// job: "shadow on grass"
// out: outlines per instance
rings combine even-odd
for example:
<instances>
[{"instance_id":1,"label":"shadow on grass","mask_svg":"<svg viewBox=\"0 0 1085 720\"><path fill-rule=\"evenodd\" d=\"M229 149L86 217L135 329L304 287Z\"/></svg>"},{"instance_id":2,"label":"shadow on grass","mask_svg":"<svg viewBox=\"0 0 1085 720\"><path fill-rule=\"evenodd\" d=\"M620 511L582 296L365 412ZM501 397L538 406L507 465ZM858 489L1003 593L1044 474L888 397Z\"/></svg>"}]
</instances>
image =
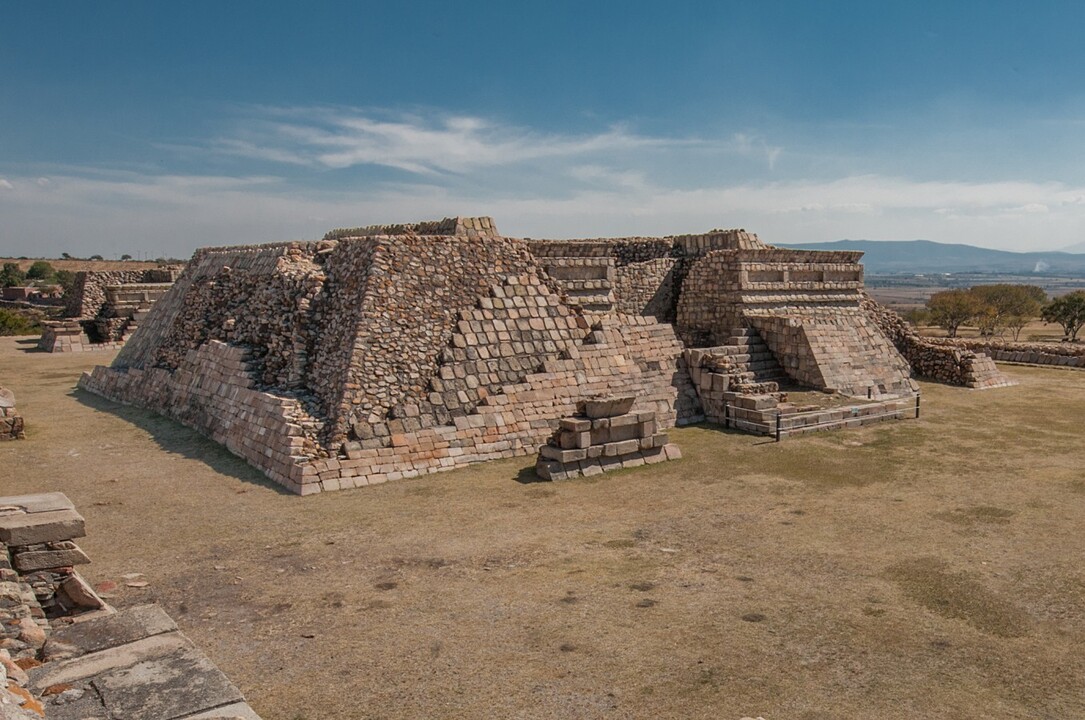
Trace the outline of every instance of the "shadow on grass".
<instances>
[{"instance_id":1,"label":"shadow on grass","mask_svg":"<svg viewBox=\"0 0 1085 720\"><path fill-rule=\"evenodd\" d=\"M68 395L88 408L114 415L148 432L154 441L166 452L201 461L218 473L273 490L282 495L294 495L284 487L271 481L258 470L219 444L180 423L148 410L124 405L77 388Z\"/></svg>"},{"instance_id":2,"label":"shadow on grass","mask_svg":"<svg viewBox=\"0 0 1085 720\"><path fill-rule=\"evenodd\" d=\"M706 421L681 426L681 429L690 428L695 428L725 435L731 436L748 438L755 441L750 444L755 446L767 444L777 444L774 435L766 436L757 435L733 428L718 424Z\"/></svg>"},{"instance_id":3,"label":"shadow on grass","mask_svg":"<svg viewBox=\"0 0 1085 720\"><path fill-rule=\"evenodd\" d=\"M46 351L38 346L39 338L23 338L15 340L15 344L20 347L16 348L25 353L44 353Z\"/></svg>"},{"instance_id":4,"label":"shadow on grass","mask_svg":"<svg viewBox=\"0 0 1085 720\"><path fill-rule=\"evenodd\" d=\"M517 483L526 484L547 483L551 482L540 477L536 474L534 465L522 468L513 478Z\"/></svg>"}]
</instances>

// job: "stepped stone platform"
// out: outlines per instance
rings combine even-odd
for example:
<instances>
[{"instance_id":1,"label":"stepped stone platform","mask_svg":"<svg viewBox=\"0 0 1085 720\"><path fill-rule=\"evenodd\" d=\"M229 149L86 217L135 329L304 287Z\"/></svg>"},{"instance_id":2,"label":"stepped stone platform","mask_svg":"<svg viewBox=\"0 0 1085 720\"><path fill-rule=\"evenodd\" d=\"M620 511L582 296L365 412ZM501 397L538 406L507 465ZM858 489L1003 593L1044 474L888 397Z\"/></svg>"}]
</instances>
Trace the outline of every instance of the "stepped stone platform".
<instances>
[{"instance_id":1,"label":"stepped stone platform","mask_svg":"<svg viewBox=\"0 0 1085 720\"><path fill-rule=\"evenodd\" d=\"M669 443L667 433L658 431L656 412L629 412L635 398L630 396L605 400L586 400L583 414L561 419L557 430L546 445L541 446L536 466L536 475L545 480L559 480L573 477L597 475L610 470L642 466L680 458L681 454L676 445Z\"/></svg>"},{"instance_id":2,"label":"stepped stone platform","mask_svg":"<svg viewBox=\"0 0 1085 720\"><path fill-rule=\"evenodd\" d=\"M146 318L152 305L167 292L180 273L181 267L167 266L135 271L86 271L77 273L74 288L67 300L64 320L47 322L37 347L48 352L78 352L119 349Z\"/></svg>"},{"instance_id":3,"label":"stepped stone platform","mask_svg":"<svg viewBox=\"0 0 1085 720\"><path fill-rule=\"evenodd\" d=\"M80 380L81 388L114 400L156 410L210 436L295 493L307 494L403 479L492 459L534 454L585 399L597 395L635 395L634 413L654 413L659 430L716 416L714 391L771 394L782 381L857 398L909 398L916 392L910 364L863 298L861 253L796 251L773 248L744 230L715 230L699 235L570 240L504 238L489 217L456 219L333 230L321 241L200 249L170 289L151 307L110 368L100 366ZM690 372L706 369L727 379L724 387L694 381ZM687 349L709 348L708 365L691 366ZM984 383L982 362L973 361L971 382Z\"/></svg>"},{"instance_id":4,"label":"stepped stone platform","mask_svg":"<svg viewBox=\"0 0 1085 720\"><path fill-rule=\"evenodd\" d=\"M0 718L46 718L50 720L88 720L92 718L124 718L128 720L179 720L183 718L258 718L234 685L186 638L163 610L151 604L117 611L101 599L73 567L91 562L73 540L85 535L84 520L62 492L33 495L0 497Z\"/></svg>"}]
</instances>

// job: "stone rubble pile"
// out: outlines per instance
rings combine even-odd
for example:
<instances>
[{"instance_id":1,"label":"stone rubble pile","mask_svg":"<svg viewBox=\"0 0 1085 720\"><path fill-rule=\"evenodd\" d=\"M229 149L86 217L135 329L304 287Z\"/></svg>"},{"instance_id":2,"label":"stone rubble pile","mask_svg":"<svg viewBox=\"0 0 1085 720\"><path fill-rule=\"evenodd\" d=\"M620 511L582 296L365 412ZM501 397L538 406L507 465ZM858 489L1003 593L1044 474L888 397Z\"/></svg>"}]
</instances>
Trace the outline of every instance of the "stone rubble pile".
<instances>
[{"instance_id":1,"label":"stone rubble pile","mask_svg":"<svg viewBox=\"0 0 1085 720\"><path fill-rule=\"evenodd\" d=\"M655 411L631 412L635 396L625 396L585 400L582 414L561 419L557 430L546 445L541 446L535 468L537 476L545 480L560 480L581 476L592 476L616 469L636 467L680 458L681 454L677 446L668 442L668 434L658 431Z\"/></svg>"},{"instance_id":2,"label":"stone rubble pile","mask_svg":"<svg viewBox=\"0 0 1085 720\"><path fill-rule=\"evenodd\" d=\"M0 441L25 439L24 421L16 408L14 392L0 385Z\"/></svg>"},{"instance_id":3,"label":"stone rubble pile","mask_svg":"<svg viewBox=\"0 0 1085 720\"><path fill-rule=\"evenodd\" d=\"M0 718L31 718L53 720L88 720L94 718L124 718L128 720L181 720L185 718L237 718L259 720L239 692L181 632L159 607L145 604L118 612L101 599L74 568L90 561L73 539L85 536L84 520L62 492L32 495L0 497Z\"/></svg>"}]
</instances>

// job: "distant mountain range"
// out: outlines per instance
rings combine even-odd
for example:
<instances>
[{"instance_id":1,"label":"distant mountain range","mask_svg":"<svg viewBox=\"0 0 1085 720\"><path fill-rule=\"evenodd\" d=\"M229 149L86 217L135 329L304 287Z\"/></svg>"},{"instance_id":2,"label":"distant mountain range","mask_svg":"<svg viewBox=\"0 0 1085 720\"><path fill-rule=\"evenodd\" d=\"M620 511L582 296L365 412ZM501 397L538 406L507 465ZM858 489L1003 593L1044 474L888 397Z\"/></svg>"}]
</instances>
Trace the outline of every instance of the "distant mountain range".
<instances>
[{"instance_id":1,"label":"distant mountain range","mask_svg":"<svg viewBox=\"0 0 1085 720\"><path fill-rule=\"evenodd\" d=\"M979 273L1057 275L1085 276L1085 244L1072 246L1069 250L1081 248L1082 252L1031 252L1023 253L994 250L962 244L945 244L924 240L894 241L841 240L827 243L777 244L778 247L809 250L839 250L864 252L863 263L867 273L887 274L892 273L910 274L923 273Z\"/></svg>"}]
</instances>

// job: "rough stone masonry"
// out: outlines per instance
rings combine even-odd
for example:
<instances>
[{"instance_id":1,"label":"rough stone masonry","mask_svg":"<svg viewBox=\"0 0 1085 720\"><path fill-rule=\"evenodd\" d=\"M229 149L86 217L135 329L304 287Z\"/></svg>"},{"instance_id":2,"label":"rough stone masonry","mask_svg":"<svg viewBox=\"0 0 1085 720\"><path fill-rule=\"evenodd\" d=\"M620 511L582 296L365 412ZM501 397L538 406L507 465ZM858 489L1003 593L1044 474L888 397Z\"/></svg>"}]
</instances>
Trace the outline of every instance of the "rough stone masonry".
<instances>
[{"instance_id":1,"label":"rough stone masonry","mask_svg":"<svg viewBox=\"0 0 1085 720\"><path fill-rule=\"evenodd\" d=\"M110 367L99 367L82 378L80 387L118 401L153 409L215 439L294 492L307 494L413 477L492 459L535 454L586 397L634 395L633 413L654 412L659 430L705 418L699 388L691 383L685 348L713 346L736 334L757 335L791 381L848 395L890 397L914 392L908 364L863 306L861 253L822 253L779 250L743 230L715 230L701 235L583 240L525 240L503 237L488 217L334 230L321 241L200 249L173 286L154 306Z\"/></svg>"}]
</instances>

